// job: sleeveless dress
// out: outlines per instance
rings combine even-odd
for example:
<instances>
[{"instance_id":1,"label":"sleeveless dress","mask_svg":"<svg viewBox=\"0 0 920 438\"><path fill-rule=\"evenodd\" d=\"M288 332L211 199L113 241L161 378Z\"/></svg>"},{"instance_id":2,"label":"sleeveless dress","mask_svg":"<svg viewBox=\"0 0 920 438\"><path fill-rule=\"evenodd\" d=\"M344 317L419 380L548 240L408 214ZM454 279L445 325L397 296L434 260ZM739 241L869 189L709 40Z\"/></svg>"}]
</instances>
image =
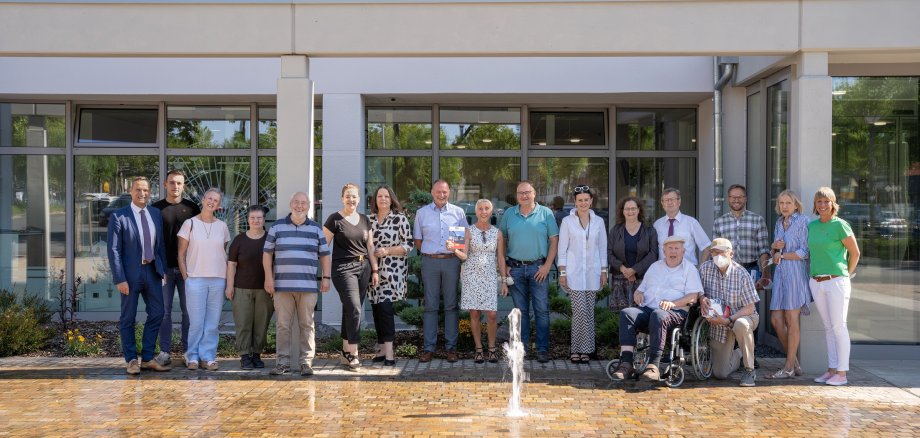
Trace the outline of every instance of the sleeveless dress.
<instances>
[{"instance_id":1,"label":"sleeveless dress","mask_svg":"<svg viewBox=\"0 0 920 438\"><path fill-rule=\"evenodd\" d=\"M475 310L496 311L499 286L496 255L498 240L498 229L493 226L484 232L473 225L470 229L471 238L467 243L468 258L461 266L461 300L460 307L464 310Z\"/></svg>"}]
</instances>

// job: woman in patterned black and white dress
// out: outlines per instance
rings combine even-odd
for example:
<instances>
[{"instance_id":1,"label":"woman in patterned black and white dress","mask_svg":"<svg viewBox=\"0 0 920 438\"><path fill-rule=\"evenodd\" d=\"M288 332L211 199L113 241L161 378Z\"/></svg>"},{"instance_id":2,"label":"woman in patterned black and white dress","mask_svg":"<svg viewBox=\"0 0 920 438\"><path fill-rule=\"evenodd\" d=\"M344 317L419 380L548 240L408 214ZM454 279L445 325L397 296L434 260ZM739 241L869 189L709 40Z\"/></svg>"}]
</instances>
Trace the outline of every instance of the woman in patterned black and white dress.
<instances>
[{"instance_id":1,"label":"woman in patterned black and white dress","mask_svg":"<svg viewBox=\"0 0 920 438\"><path fill-rule=\"evenodd\" d=\"M489 363L496 363L498 359L496 346L497 316L497 295L500 290L503 297L508 295L508 287L503 278L499 277L499 272L505 272L505 256L504 239L501 232L490 224L493 209L491 201L481 198L475 205L477 223L466 230L465 249L454 248L452 241L448 241L447 246L463 263L461 270L461 308L470 312L471 330L476 348L474 363L481 363L485 361L481 339L481 330L480 313L484 312L487 317L487 332L489 349L488 358Z\"/></svg>"},{"instance_id":2,"label":"woman in patterned black and white dress","mask_svg":"<svg viewBox=\"0 0 920 438\"><path fill-rule=\"evenodd\" d=\"M370 218L376 246L375 254L377 258L380 277L379 284L369 289L369 298L371 302L378 344L374 362L383 362L385 366L395 366L394 349L395 327L393 303L405 299L407 284L407 256L412 247L412 236L408 218L403 212L401 204L390 187L383 185L376 190Z\"/></svg>"}]
</instances>

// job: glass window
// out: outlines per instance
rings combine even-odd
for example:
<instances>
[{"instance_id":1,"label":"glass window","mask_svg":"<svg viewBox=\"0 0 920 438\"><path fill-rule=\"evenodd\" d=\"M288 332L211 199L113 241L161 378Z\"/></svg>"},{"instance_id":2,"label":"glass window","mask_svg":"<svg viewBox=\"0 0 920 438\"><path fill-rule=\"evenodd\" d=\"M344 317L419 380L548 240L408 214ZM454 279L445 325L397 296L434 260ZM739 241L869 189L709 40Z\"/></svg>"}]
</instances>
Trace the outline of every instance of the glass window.
<instances>
[{"instance_id":1,"label":"glass window","mask_svg":"<svg viewBox=\"0 0 920 438\"><path fill-rule=\"evenodd\" d=\"M660 202L661 194L664 189L671 187L679 189L681 193L681 212L696 217L697 213L697 169L696 158L617 158L617 187L616 199L626 196L635 196L644 201L646 217L649 224L665 214Z\"/></svg>"},{"instance_id":2,"label":"glass window","mask_svg":"<svg viewBox=\"0 0 920 438\"><path fill-rule=\"evenodd\" d=\"M789 118L789 101L790 97L788 80L784 80L767 88L766 174L768 183L767 192L769 202L765 217L768 224L775 224L777 217L775 209L777 195L788 188Z\"/></svg>"},{"instance_id":3,"label":"glass window","mask_svg":"<svg viewBox=\"0 0 920 438\"><path fill-rule=\"evenodd\" d=\"M697 150L697 144L696 109L617 109L617 148L623 150L663 151L682 150Z\"/></svg>"},{"instance_id":4,"label":"glass window","mask_svg":"<svg viewBox=\"0 0 920 438\"><path fill-rule=\"evenodd\" d=\"M365 162L366 167L365 190L368 197L365 204L366 211L370 213L369 198L376 188L383 184L390 185L404 206L411 194L416 192L429 193L432 179L432 162L430 157L366 157Z\"/></svg>"},{"instance_id":5,"label":"glass window","mask_svg":"<svg viewBox=\"0 0 920 438\"><path fill-rule=\"evenodd\" d=\"M832 185L841 207L838 215L850 223L861 251L859 274L854 280L849 310L848 325L852 340L857 343L920 343L920 233L920 104L920 77L833 77L832 116ZM813 193L801 195L810 212L812 205Z\"/></svg>"},{"instance_id":6,"label":"glass window","mask_svg":"<svg viewBox=\"0 0 920 438\"><path fill-rule=\"evenodd\" d=\"M65 104L34 104L12 103L0 103L0 146L27 147L65 147Z\"/></svg>"},{"instance_id":7,"label":"glass window","mask_svg":"<svg viewBox=\"0 0 920 438\"><path fill-rule=\"evenodd\" d=\"M270 210L266 216L267 226L272 222L277 220L277 157L259 157L259 176L258 199L260 204L269 208ZM313 219L321 223L322 213L322 157L317 154L314 164L315 179L314 184L314 204ZM288 200L284 200L285 204L281 206L283 210L288 211Z\"/></svg>"},{"instance_id":8,"label":"glass window","mask_svg":"<svg viewBox=\"0 0 920 438\"><path fill-rule=\"evenodd\" d=\"M533 182L540 203L552 209L557 219L557 225L574 207L573 189L579 185L587 185L593 188L595 192L593 209L596 214L604 219L609 228L609 158L558 158L531 158L528 163L528 178Z\"/></svg>"},{"instance_id":9,"label":"glass window","mask_svg":"<svg viewBox=\"0 0 920 438\"><path fill-rule=\"evenodd\" d=\"M231 106L227 107L213 106L183 106L169 105L167 109L167 148L205 148L244 149L250 147L250 106Z\"/></svg>"},{"instance_id":10,"label":"glass window","mask_svg":"<svg viewBox=\"0 0 920 438\"><path fill-rule=\"evenodd\" d=\"M516 186L520 179L521 173L520 157L440 157L440 178L449 182L451 186L451 202L464 209L470 224L476 223L475 204L479 199L489 199L493 204L493 223L496 223L506 209L516 204Z\"/></svg>"},{"instance_id":11,"label":"glass window","mask_svg":"<svg viewBox=\"0 0 920 438\"><path fill-rule=\"evenodd\" d=\"M80 108L79 116L78 143L120 143L147 144L152 145L157 142L158 109L154 108L139 108L133 109L111 108Z\"/></svg>"},{"instance_id":12,"label":"glass window","mask_svg":"<svg viewBox=\"0 0 920 438\"><path fill-rule=\"evenodd\" d=\"M765 147L762 125L763 117L763 93L758 92L747 96L747 176L746 181L748 201L747 208L768 218L767 210L772 210L774 205L767 205L766 186ZM768 225L773 227L772 222Z\"/></svg>"},{"instance_id":13,"label":"glass window","mask_svg":"<svg viewBox=\"0 0 920 438\"><path fill-rule=\"evenodd\" d=\"M432 142L432 112L430 108L367 108L367 149L430 149Z\"/></svg>"},{"instance_id":14,"label":"glass window","mask_svg":"<svg viewBox=\"0 0 920 438\"><path fill-rule=\"evenodd\" d=\"M535 111L530 113L530 137L532 145L541 146L603 146L607 144L606 137L606 130L605 113L601 111L593 112L547 112Z\"/></svg>"},{"instance_id":15,"label":"glass window","mask_svg":"<svg viewBox=\"0 0 920 438\"><path fill-rule=\"evenodd\" d=\"M277 111L276 107L258 107L259 131L258 145L260 149L272 149L277 148ZM322 148L322 108L314 108L314 146L317 150Z\"/></svg>"},{"instance_id":16,"label":"glass window","mask_svg":"<svg viewBox=\"0 0 920 438\"><path fill-rule=\"evenodd\" d=\"M520 108L484 109L458 108L442 108L440 111L441 149L496 149L500 150L517 149L521 148L520 127Z\"/></svg>"},{"instance_id":17,"label":"glass window","mask_svg":"<svg viewBox=\"0 0 920 438\"><path fill-rule=\"evenodd\" d=\"M74 222L74 255L75 277L80 279L83 298L79 311L117 311L120 307L120 295L112 281L107 255L107 227L111 213L131 203L130 187L133 177L144 176L151 180L151 199L158 199L161 185L158 181L158 157L154 156L78 156L74 158L74 197L75 201Z\"/></svg>"},{"instance_id":18,"label":"glass window","mask_svg":"<svg viewBox=\"0 0 920 438\"><path fill-rule=\"evenodd\" d=\"M232 237L247 228L246 211L250 204L251 182L249 157L181 157L173 156L169 158L168 168L183 170L186 175L186 196L193 201L200 204L201 198L209 188L218 188L223 194L221 205L216 214L220 219L226 222Z\"/></svg>"},{"instance_id":19,"label":"glass window","mask_svg":"<svg viewBox=\"0 0 920 438\"><path fill-rule=\"evenodd\" d=\"M55 300L57 288L56 282L65 265L65 198L66 194L65 167L65 157L60 155L45 156L41 155L2 155L0 159L0 289L21 293L25 292Z\"/></svg>"}]
</instances>

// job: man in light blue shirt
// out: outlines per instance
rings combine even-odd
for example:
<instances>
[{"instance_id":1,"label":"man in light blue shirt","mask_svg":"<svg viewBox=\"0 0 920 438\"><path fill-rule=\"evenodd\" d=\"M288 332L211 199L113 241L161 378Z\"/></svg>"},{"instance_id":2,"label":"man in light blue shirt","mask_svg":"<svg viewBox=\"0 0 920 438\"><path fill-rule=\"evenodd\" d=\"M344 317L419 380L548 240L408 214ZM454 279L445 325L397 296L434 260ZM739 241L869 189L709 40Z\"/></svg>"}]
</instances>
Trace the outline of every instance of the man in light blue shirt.
<instances>
[{"instance_id":1,"label":"man in light blue shirt","mask_svg":"<svg viewBox=\"0 0 920 438\"><path fill-rule=\"evenodd\" d=\"M444 298L445 320L445 333L448 362L455 362L459 359L456 350L459 320L457 290L460 272L460 260L445 246L450 235L450 227L469 227L464 210L457 206L448 203L450 192L449 184L440 178L432 186L431 192L434 202L419 209L416 214L413 233L416 247L422 255L422 264L421 271L424 293L424 315L423 319L424 349L419 359L420 362L431 362L437 343L439 300L442 293Z\"/></svg>"},{"instance_id":2,"label":"man in light blue shirt","mask_svg":"<svg viewBox=\"0 0 920 438\"><path fill-rule=\"evenodd\" d=\"M552 211L548 208L537 204L535 189L530 181L521 181L517 187L517 195L518 205L507 210L501 218L499 228L506 239L507 256L506 275L513 278L514 283L511 288L511 292L514 304L521 312L521 338L525 348L529 348L530 320L530 309L532 301L536 326L537 359L541 363L549 362L549 330L548 275L556 256L559 230Z\"/></svg>"}]
</instances>

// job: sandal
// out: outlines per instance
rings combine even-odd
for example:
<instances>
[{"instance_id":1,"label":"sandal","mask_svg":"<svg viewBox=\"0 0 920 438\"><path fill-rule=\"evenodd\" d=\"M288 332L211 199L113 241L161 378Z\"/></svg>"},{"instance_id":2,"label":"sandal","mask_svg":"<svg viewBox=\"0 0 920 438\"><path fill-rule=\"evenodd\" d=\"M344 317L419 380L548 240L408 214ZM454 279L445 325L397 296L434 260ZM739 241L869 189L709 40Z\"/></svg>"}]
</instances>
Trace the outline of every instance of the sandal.
<instances>
[{"instance_id":1,"label":"sandal","mask_svg":"<svg viewBox=\"0 0 920 438\"><path fill-rule=\"evenodd\" d=\"M496 363L498 362L497 353L497 348L495 347L490 347L489 349L488 362L491 363Z\"/></svg>"},{"instance_id":2,"label":"sandal","mask_svg":"<svg viewBox=\"0 0 920 438\"><path fill-rule=\"evenodd\" d=\"M581 354L580 357L580 363L585 364L589 364L590 362L590 356L587 354Z\"/></svg>"},{"instance_id":3,"label":"sandal","mask_svg":"<svg viewBox=\"0 0 920 438\"><path fill-rule=\"evenodd\" d=\"M483 350L482 347L477 347L476 350L474 357L474 363L480 364L484 362Z\"/></svg>"},{"instance_id":4,"label":"sandal","mask_svg":"<svg viewBox=\"0 0 920 438\"><path fill-rule=\"evenodd\" d=\"M794 377L794 370L789 370L781 369L771 374L766 376L767 379L788 379Z\"/></svg>"},{"instance_id":5,"label":"sandal","mask_svg":"<svg viewBox=\"0 0 920 438\"><path fill-rule=\"evenodd\" d=\"M581 362L581 356L577 353L573 353L570 355L570 359L571 363L576 364L580 364Z\"/></svg>"}]
</instances>

